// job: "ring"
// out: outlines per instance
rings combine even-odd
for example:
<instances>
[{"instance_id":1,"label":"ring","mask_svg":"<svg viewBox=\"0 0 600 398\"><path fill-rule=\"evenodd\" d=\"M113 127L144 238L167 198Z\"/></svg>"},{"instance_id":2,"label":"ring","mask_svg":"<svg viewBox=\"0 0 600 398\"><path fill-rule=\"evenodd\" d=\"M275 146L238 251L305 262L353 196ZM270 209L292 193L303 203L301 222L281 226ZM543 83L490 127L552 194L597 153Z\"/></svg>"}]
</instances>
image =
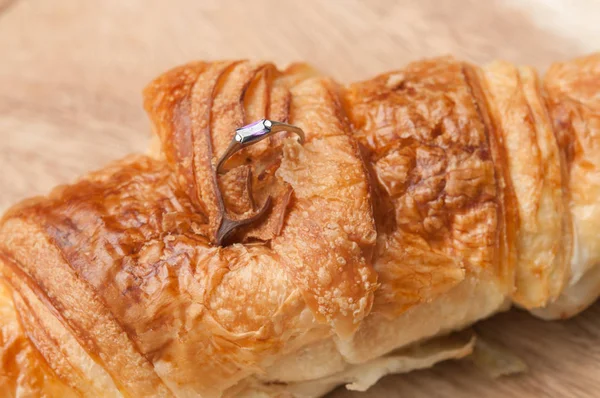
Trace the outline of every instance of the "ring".
<instances>
[{"instance_id":1,"label":"ring","mask_svg":"<svg viewBox=\"0 0 600 398\"><path fill-rule=\"evenodd\" d=\"M305 139L305 135L302 129L296 126L266 119L262 119L258 121L237 129L233 139L226 150L217 163L216 167L216 171L219 175L221 168L226 162L230 158L236 153L242 149L260 141L278 132L283 131L293 132L299 136L299 141L302 145Z\"/></svg>"}]
</instances>

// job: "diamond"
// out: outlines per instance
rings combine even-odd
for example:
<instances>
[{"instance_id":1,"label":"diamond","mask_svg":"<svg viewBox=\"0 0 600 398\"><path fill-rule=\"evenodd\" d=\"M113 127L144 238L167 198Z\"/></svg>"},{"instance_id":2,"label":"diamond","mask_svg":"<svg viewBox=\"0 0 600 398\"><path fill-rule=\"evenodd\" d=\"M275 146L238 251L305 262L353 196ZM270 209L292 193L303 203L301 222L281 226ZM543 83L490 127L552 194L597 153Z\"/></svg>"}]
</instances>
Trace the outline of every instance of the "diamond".
<instances>
[{"instance_id":1,"label":"diamond","mask_svg":"<svg viewBox=\"0 0 600 398\"><path fill-rule=\"evenodd\" d=\"M271 122L262 118L261 120L242 127L236 130L236 140L242 144L246 144L258 141L262 139L271 132ZM239 135L240 139L237 139Z\"/></svg>"}]
</instances>

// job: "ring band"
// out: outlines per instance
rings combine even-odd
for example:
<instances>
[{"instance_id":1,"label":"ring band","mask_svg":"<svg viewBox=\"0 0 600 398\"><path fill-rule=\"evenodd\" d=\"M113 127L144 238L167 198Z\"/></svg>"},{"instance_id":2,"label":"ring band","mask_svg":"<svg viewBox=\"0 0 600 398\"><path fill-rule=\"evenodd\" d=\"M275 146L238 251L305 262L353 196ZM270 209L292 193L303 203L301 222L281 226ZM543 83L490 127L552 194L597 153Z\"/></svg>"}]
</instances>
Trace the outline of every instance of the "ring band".
<instances>
[{"instance_id":1,"label":"ring band","mask_svg":"<svg viewBox=\"0 0 600 398\"><path fill-rule=\"evenodd\" d=\"M226 161L242 149L260 141L278 132L283 131L293 132L299 136L299 142L304 144L305 135L302 129L296 126L266 119L262 119L258 121L237 129L234 137L226 150L217 163L216 170L219 175L221 167L226 163Z\"/></svg>"}]
</instances>

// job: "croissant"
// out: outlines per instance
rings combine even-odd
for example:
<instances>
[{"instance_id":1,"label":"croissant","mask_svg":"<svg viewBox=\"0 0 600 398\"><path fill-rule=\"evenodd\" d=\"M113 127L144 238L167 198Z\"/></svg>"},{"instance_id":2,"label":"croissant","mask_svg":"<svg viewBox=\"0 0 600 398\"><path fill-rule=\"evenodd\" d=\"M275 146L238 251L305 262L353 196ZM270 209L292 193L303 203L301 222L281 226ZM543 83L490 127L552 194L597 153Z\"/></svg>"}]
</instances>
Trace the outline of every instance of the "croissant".
<instances>
[{"instance_id":1,"label":"croissant","mask_svg":"<svg viewBox=\"0 0 600 398\"><path fill-rule=\"evenodd\" d=\"M405 372L471 353L474 342L472 335L442 337L515 304L545 319L569 318L593 302L600 292L600 74L600 53L552 66L541 81L534 69L497 61L481 68L449 57L414 62L403 69L344 87L301 63L280 71L273 64L244 61L195 62L167 71L144 89L145 107L152 122L154 140L147 154L130 156L43 197L27 200L7 211L0 224L0 378L4 396L183 397L319 397L341 384L363 391L387 373ZM263 117L301 126L307 138L302 145L286 131L241 151L229 160L225 174L216 174L215 165L238 127Z\"/></svg>"}]
</instances>

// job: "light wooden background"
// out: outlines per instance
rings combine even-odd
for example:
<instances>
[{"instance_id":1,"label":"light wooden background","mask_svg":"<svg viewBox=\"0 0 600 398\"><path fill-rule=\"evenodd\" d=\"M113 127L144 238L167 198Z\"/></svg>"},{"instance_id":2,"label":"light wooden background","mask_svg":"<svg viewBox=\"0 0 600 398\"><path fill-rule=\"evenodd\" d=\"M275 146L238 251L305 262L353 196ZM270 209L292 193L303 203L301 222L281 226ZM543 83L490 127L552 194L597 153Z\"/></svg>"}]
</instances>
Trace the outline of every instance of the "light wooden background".
<instances>
[{"instance_id":1,"label":"light wooden background","mask_svg":"<svg viewBox=\"0 0 600 398\"><path fill-rule=\"evenodd\" d=\"M166 68L194 59L257 58L273 60L283 65L294 60L306 60L342 81L365 78L422 57L449 53L481 64L497 57L546 69L550 62L600 49L600 4L593 0L533 0L508 2L465 0L448 1L338 0L259 1L129 0L0 0L0 212L20 198L45 192L58 183L70 181L78 175L131 152L144 150L148 141L148 123L142 111L140 92L145 83ZM479 324L478 333L518 353L531 367L529 374L492 381L467 362L447 362L430 370L386 378L364 395L337 390L333 397L415 397L600 396L600 304L574 319L565 322L545 323L515 310Z\"/></svg>"}]
</instances>

